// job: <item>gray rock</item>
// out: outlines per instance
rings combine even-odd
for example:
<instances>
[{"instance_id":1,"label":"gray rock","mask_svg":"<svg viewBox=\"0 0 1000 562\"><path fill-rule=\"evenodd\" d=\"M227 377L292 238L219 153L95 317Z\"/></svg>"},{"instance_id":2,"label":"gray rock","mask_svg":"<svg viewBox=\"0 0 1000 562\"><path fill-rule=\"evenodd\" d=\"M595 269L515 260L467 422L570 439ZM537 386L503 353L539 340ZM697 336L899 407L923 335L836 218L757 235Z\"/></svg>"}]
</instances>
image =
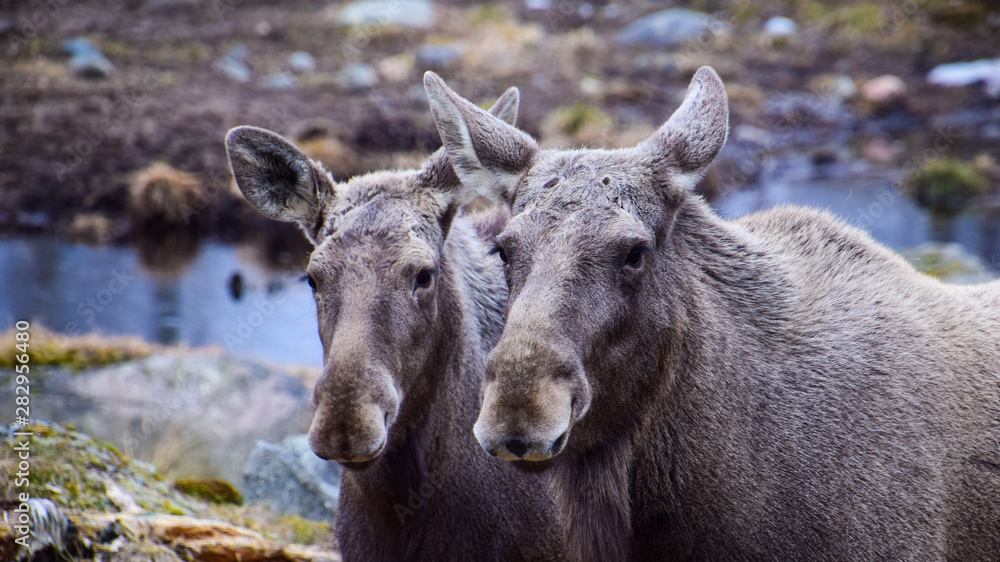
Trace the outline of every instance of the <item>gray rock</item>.
<instances>
[{"instance_id":1,"label":"gray rock","mask_svg":"<svg viewBox=\"0 0 1000 562\"><path fill-rule=\"evenodd\" d=\"M226 56L231 59L240 61L245 62L250 54L250 50L246 45L241 43L234 46L230 50Z\"/></svg>"},{"instance_id":2,"label":"gray rock","mask_svg":"<svg viewBox=\"0 0 1000 562\"><path fill-rule=\"evenodd\" d=\"M461 45L455 44L444 44L442 45L424 45L418 48L416 55L419 64L426 67L439 68L447 67L464 55L465 49Z\"/></svg>"},{"instance_id":3,"label":"gray rock","mask_svg":"<svg viewBox=\"0 0 1000 562\"><path fill-rule=\"evenodd\" d=\"M851 115L844 107L841 99L831 96L822 96L801 92L784 92L770 96L763 102L763 110L765 115L783 120L786 125L793 127L802 127L817 123L835 124L844 122L850 119Z\"/></svg>"},{"instance_id":4,"label":"gray rock","mask_svg":"<svg viewBox=\"0 0 1000 562\"><path fill-rule=\"evenodd\" d=\"M629 45L643 44L664 47L675 47L698 37L700 33L707 30L714 34L723 33L728 29L725 24L715 21L707 14L684 9L668 9L645 16L633 22L620 31L616 38L620 44Z\"/></svg>"},{"instance_id":5,"label":"gray rock","mask_svg":"<svg viewBox=\"0 0 1000 562\"><path fill-rule=\"evenodd\" d=\"M250 81L251 77L251 69L243 62L227 56L217 61L213 66L227 76L231 80L238 83L245 83Z\"/></svg>"},{"instance_id":6,"label":"gray rock","mask_svg":"<svg viewBox=\"0 0 1000 562\"><path fill-rule=\"evenodd\" d=\"M99 48L86 38L74 38L64 43L64 50L71 54L70 69L75 75L89 79L105 79L111 76L116 68L104 55Z\"/></svg>"},{"instance_id":7,"label":"gray rock","mask_svg":"<svg viewBox=\"0 0 1000 562\"><path fill-rule=\"evenodd\" d=\"M292 70L302 73L314 72L316 66L316 59L310 53L303 51L299 51L294 53L293 53L288 57L287 61Z\"/></svg>"},{"instance_id":8,"label":"gray rock","mask_svg":"<svg viewBox=\"0 0 1000 562\"><path fill-rule=\"evenodd\" d=\"M344 26L380 25L407 28L420 29L428 28L434 23L435 9L434 4L428 0L357 0L344 7L337 16L337 22Z\"/></svg>"},{"instance_id":9,"label":"gray rock","mask_svg":"<svg viewBox=\"0 0 1000 562\"><path fill-rule=\"evenodd\" d=\"M346 89L354 91L362 91L372 88L377 82L377 74L375 69L371 65L364 63L354 63L344 67L337 73L336 80L339 85Z\"/></svg>"},{"instance_id":10,"label":"gray rock","mask_svg":"<svg viewBox=\"0 0 1000 562\"><path fill-rule=\"evenodd\" d=\"M262 76L259 82L261 87L268 89L274 89L285 90L294 88L296 83L295 78L292 74L285 72Z\"/></svg>"},{"instance_id":11,"label":"gray rock","mask_svg":"<svg viewBox=\"0 0 1000 562\"><path fill-rule=\"evenodd\" d=\"M307 435L293 435L285 438L278 444L258 441L247 462L243 476L243 499L248 504L267 503L280 512L297 515L313 520L330 521L339 499L340 467L335 463L322 460L313 453L307 444Z\"/></svg>"},{"instance_id":12,"label":"gray rock","mask_svg":"<svg viewBox=\"0 0 1000 562\"><path fill-rule=\"evenodd\" d=\"M797 26L794 21L786 17L781 16L777 16L769 19L763 26L763 32L767 35L773 37L786 37L794 35L797 31Z\"/></svg>"}]
</instances>

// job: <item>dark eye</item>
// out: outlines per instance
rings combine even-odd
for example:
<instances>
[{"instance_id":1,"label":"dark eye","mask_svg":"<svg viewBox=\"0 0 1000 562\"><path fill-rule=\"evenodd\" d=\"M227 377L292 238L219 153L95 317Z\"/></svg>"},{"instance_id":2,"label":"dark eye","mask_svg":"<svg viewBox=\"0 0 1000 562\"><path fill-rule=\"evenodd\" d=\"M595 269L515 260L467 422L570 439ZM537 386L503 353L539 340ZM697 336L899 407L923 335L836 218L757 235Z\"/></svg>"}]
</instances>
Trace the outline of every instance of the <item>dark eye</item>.
<instances>
[{"instance_id":1,"label":"dark eye","mask_svg":"<svg viewBox=\"0 0 1000 562\"><path fill-rule=\"evenodd\" d=\"M415 278L414 285L415 289L424 289L429 288L431 284L433 279L433 271L429 269L425 269L418 272Z\"/></svg>"},{"instance_id":2,"label":"dark eye","mask_svg":"<svg viewBox=\"0 0 1000 562\"><path fill-rule=\"evenodd\" d=\"M646 246L638 245L632 248L626 257L624 264L626 267L636 268L640 267L642 263L644 254L650 250Z\"/></svg>"},{"instance_id":3,"label":"dark eye","mask_svg":"<svg viewBox=\"0 0 1000 562\"><path fill-rule=\"evenodd\" d=\"M490 253L497 254L501 261L505 264L507 263L507 256L505 251L500 245L495 245L493 249L492 249Z\"/></svg>"},{"instance_id":4,"label":"dark eye","mask_svg":"<svg viewBox=\"0 0 1000 562\"><path fill-rule=\"evenodd\" d=\"M309 286L314 293L317 289L317 287L314 278L310 275L307 274L303 279Z\"/></svg>"}]
</instances>

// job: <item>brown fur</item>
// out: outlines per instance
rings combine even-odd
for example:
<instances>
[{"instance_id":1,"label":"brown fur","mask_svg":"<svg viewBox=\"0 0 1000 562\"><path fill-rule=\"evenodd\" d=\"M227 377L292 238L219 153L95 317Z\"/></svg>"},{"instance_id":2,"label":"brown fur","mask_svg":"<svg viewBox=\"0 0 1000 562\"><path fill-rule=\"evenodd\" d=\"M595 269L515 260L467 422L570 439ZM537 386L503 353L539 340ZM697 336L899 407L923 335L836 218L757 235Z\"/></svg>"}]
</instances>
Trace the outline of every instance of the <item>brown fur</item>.
<instances>
[{"instance_id":1,"label":"brown fur","mask_svg":"<svg viewBox=\"0 0 1000 562\"><path fill-rule=\"evenodd\" d=\"M475 229L499 230L504 212L491 212L477 219L457 215L464 200L459 181L442 149L419 170L374 173L337 185L324 170L275 133L241 127L228 134L227 145L237 181L249 200L270 217L299 223L316 245L307 270L315 287L321 337L326 355L324 373L316 385L310 445L319 456L339 461L345 468L335 526L344 560L557 560L563 558L557 515L544 480L483 454L470 431L476 416L486 353L499 337L506 294L497 262ZM516 89L499 99L495 111L512 121L516 112Z\"/></svg>"},{"instance_id":2,"label":"brown fur","mask_svg":"<svg viewBox=\"0 0 1000 562\"><path fill-rule=\"evenodd\" d=\"M1000 560L1000 282L967 287L946 285L923 275L867 235L822 212L787 206L727 222L689 190L725 142L728 116L724 86L710 68L696 73L684 103L657 133L634 149L550 151L463 101L432 74L425 81L434 115L460 178L481 193L513 204L513 218L498 237L510 289L505 330L488 360L484 404L475 430L484 448L501 457L545 460L563 517L570 550L580 560Z\"/></svg>"}]
</instances>

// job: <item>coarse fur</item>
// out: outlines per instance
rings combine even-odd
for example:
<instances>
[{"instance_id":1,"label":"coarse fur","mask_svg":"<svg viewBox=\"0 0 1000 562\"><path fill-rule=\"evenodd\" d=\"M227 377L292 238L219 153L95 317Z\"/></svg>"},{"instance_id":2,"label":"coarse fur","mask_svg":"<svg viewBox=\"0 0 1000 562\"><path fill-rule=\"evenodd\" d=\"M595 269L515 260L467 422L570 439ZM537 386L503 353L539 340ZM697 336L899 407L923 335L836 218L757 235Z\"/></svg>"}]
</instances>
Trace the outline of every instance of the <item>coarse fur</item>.
<instances>
[{"instance_id":1,"label":"coarse fur","mask_svg":"<svg viewBox=\"0 0 1000 562\"><path fill-rule=\"evenodd\" d=\"M556 509L543 478L483 454L471 430L476 417L486 354L500 336L506 292L498 260L487 253L490 247L478 234L493 235L509 216L505 208L470 217L458 214L466 196L442 148L419 170L371 173L339 184L287 140L269 131L244 127L229 132L227 146L236 181L249 201L269 217L298 223L315 245L307 271L316 296L320 336L325 351L324 372L313 391L314 417L309 439L315 453L344 467L334 529L345 561L559 560L564 558ZM517 90L510 89L492 111L513 123L517 108Z\"/></svg>"},{"instance_id":2,"label":"coarse fur","mask_svg":"<svg viewBox=\"0 0 1000 562\"><path fill-rule=\"evenodd\" d=\"M731 221L721 219L690 189L721 149L728 132L727 98L716 72L704 67L695 74L684 103L654 136L635 148L615 150L541 150L529 136L492 118L454 94L433 74L424 78L433 113L460 178L483 194L512 204L512 218L497 240L510 290L503 336L488 358L483 408L474 429L483 447L501 458L545 461L561 512L572 557L584 560L1000 560L1000 281L972 286L949 286L915 271L905 260L827 212L785 206Z\"/></svg>"}]
</instances>

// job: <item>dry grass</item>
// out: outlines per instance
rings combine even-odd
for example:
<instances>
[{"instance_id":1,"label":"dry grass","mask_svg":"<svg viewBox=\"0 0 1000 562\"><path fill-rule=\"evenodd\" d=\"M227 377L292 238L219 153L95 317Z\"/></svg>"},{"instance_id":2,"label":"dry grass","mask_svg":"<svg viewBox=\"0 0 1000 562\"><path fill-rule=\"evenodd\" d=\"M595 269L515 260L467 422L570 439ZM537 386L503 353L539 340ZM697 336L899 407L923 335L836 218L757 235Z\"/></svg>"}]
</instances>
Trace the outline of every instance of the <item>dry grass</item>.
<instances>
[{"instance_id":1,"label":"dry grass","mask_svg":"<svg viewBox=\"0 0 1000 562\"><path fill-rule=\"evenodd\" d=\"M163 162L154 162L150 166L136 174L129 188L129 208L134 225L139 229L155 229L165 227L181 227L189 224L193 216L204 202L204 191L201 181L194 175L178 170Z\"/></svg>"},{"instance_id":2,"label":"dry grass","mask_svg":"<svg viewBox=\"0 0 1000 562\"><path fill-rule=\"evenodd\" d=\"M48 365L67 366L77 369L147 357L161 348L135 336L103 336L98 334L70 335L56 333L32 322L27 350L30 366ZM15 346L20 343L15 340L15 330L11 329L0 334L0 367L10 367L19 363L15 359L25 352Z\"/></svg>"}]
</instances>

